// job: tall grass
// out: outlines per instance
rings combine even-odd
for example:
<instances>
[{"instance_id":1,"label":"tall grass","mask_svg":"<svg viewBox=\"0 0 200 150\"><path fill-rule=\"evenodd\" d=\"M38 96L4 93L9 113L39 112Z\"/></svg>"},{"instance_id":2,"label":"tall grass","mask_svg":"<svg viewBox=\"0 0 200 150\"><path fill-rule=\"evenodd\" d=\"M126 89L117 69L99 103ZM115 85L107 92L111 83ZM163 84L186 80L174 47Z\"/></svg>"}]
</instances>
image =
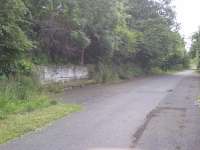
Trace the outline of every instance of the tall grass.
<instances>
[{"instance_id":1,"label":"tall grass","mask_svg":"<svg viewBox=\"0 0 200 150\"><path fill-rule=\"evenodd\" d=\"M117 66L118 65L109 65L101 63L99 64L93 68L90 68L91 72L91 78L92 78L98 82L105 82L118 80L123 79L121 80L128 79L145 74L143 70L139 67L138 67L133 64L121 64Z\"/></svg>"},{"instance_id":2,"label":"tall grass","mask_svg":"<svg viewBox=\"0 0 200 150\"><path fill-rule=\"evenodd\" d=\"M19 76L17 78L10 80L4 78L0 78L0 144L7 142L7 141L22 135L30 131L33 131L49 123L54 120L58 119L69 114L81 110L80 106L69 104L65 104L57 103L57 101L50 101L49 99L43 91L39 84L37 84L37 81L30 77Z\"/></svg>"},{"instance_id":3,"label":"tall grass","mask_svg":"<svg viewBox=\"0 0 200 150\"><path fill-rule=\"evenodd\" d=\"M33 78L29 77L19 76L21 77L17 77L17 79L6 79L0 80L0 119L4 119L10 114L20 113L32 111L39 108L47 107L50 103L47 98L42 92L38 83Z\"/></svg>"}]
</instances>

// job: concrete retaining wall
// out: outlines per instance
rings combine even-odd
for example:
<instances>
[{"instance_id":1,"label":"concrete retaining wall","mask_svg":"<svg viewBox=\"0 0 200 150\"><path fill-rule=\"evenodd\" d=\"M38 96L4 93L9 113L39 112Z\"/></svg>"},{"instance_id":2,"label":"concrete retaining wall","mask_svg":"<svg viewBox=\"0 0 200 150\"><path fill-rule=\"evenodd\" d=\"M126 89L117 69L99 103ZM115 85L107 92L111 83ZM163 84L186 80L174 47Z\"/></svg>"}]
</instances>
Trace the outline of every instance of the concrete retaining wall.
<instances>
[{"instance_id":1,"label":"concrete retaining wall","mask_svg":"<svg viewBox=\"0 0 200 150\"><path fill-rule=\"evenodd\" d=\"M42 66L38 67L38 74L40 82L43 84L51 83L56 82L64 82L74 80L87 79L89 76L89 72L87 67L73 66Z\"/></svg>"}]
</instances>

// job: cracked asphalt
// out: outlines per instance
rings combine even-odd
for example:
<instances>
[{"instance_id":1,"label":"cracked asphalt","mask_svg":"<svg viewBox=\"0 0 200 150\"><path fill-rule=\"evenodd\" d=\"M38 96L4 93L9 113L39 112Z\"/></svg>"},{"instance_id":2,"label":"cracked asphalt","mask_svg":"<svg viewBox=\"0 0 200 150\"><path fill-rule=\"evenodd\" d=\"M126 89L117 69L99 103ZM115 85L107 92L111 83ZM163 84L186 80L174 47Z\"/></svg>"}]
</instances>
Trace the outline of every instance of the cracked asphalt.
<instances>
[{"instance_id":1,"label":"cracked asphalt","mask_svg":"<svg viewBox=\"0 0 200 150\"><path fill-rule=\"evenodd\" d=\"M49 126L33 133L30 133L22 137L9 142L0 146L0 150L135 150L200 150L200 110L196 101L200 93L200 78L198 74L193 71L189 70L170 75L147 77L110 85L94 85L65 92L63 95L59 96L61 102L76 103L83 105L84 110L78 113L73 114L69 117L66 117L53 123Z\"/></svg>"}]
</instances>

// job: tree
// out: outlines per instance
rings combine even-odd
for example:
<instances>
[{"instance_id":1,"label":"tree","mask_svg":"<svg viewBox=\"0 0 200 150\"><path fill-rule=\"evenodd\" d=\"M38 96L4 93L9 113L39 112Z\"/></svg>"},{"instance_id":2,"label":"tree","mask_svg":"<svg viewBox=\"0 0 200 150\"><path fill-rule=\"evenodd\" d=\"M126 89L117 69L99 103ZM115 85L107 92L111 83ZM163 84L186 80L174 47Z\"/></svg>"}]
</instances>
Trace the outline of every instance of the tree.
<instances>
[{"instance_id":1,"label":"tree","mask_svg":"<svg viewBox=\"0 0 200 150\"><path fill-rule=\"evenodd\" d=\"M84 32L78 31L73 31L71 34L72 41L76 43L73 44L76 44L81 50L80 64L83 65L85 64L85 49L90 45L91 41Z\"/></svg>"},{"instance_id":2,"label":"tree","mask_svg":"<svg viewBox=\"0 0 200 150\"><path fill-rule=\"evenodd\" d=\"M0 63L0 70L1 74L5 74L8 76L12 73L16 72L16 65L18 60L22 58L27 51L28 50L32 47L32 44L30 40L29 41L26 34L23 30L24 24L25 26L26 19L25 17L27 13L27 9L23 2L20 0L14 0L16 1L10 0L1 0L0 11Z\"/></svg>"},{"instance_id":3,"label":"tree","mask_svg":"<svg viewBox=\"0 0 200 150\"><path fill-rule=\"evenodd\" d=\"M25 13L21 15L21 19L24 20L29 21L31 30L28 30L22 22L17 21L16 24L21 30L26 38L27 34L36 43L37 47L31 50L32 59L37 61L41 56L45 56L50 63L55 63L88 64L92 64L96 65L100 63L106 64L112 66L120 66L120 64L132 64L137 65L149 72L154 67L164 68L167 69L179 64L184 57L185 49L183 40L178 32L178 24L175 17L176 15L171 4L171 0L102 0L33 0L18 0L23 4Z\"/></svg>"},{"instance_id":4,"label":"tree","mask_svg":"<svg viewBox=\"0 0 200 150\"><path fill-rule=\"evenodd\" d=\"M152 1L144 0L129 0L129 6L128 12L131 16L128 21L129 27L136 30L140 32L141 36L137 43L137 48L136 53L134 57L136 63L140 65L143 68L148 71L153 67L160 67L164 62L171 53L176 53L178 50L184 52L185 50L183 41L176 29L177 25L175 18L175 13L171 6L171 1L169 0ZM178 52L178 54L182 59L182 54Z\"/></svg>"},{"instance_id":5,"label":"tree","mask_svg":"<svg viewBox=\"0 0 200 150\"><path fill-rule=\"evenodd\" d=\"M192 44L190 50L190 54L192 58L196 58L197 62L197 65L199 69L200 67L200 29L195 33L193 34L192 39Z\"/></svg>"}]
</instances>

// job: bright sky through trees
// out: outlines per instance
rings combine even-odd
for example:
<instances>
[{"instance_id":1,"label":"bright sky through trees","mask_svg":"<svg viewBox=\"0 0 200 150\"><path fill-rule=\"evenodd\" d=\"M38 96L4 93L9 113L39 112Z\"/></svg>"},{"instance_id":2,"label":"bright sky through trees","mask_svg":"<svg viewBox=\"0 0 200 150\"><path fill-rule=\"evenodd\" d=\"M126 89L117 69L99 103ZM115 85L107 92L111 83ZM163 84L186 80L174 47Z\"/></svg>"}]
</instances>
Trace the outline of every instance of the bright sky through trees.
<instances>
[{"instance_id":1,"label":"bright sky through trees","mask_svg":"<svg viewBox=\"0 0 200 150\"><path fill-rule=\"evenodd\" d=\"M200 1L198 0L174 0L174 5L176 6L177 18L178 22L182 23L181 24L181 30L182 36L183 34L186 39L188 47L189 45L190 47L191 36L193 33L197 31L199 26L200 26L200 20L198 18L200 11L199 7L200 5Z\"/></svg>"}]
</instances>

